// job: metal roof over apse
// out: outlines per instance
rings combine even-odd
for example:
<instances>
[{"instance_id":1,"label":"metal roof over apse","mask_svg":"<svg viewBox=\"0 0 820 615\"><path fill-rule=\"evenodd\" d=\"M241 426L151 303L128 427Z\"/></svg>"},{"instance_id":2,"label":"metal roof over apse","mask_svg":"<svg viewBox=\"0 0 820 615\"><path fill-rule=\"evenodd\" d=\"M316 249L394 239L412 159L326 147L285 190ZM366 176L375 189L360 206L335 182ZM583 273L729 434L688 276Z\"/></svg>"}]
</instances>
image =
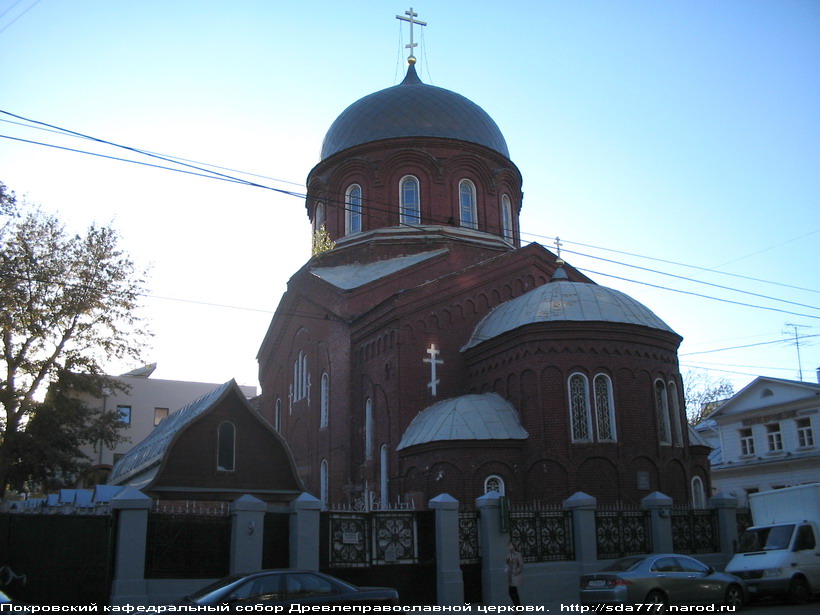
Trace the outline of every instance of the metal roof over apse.
<instances>
[{"instance_id":1,"label":"metal roof over apse","mask_svg":"<svg viewBox=\"0 0 820 615\"><path fill-rule=\"evenodd\" d=\"M239 388L233 379L218 387L182 408L170 414L156 426L152 432L141 442L132 448L114 467L109 479L109 483L120 481L124 476L133 474L138 470L143 470L155 463L159 463L175 435L199 416L223 399L232 387ZM245 397L239 390L240 396Z\"/></svg>"},{"instance_id":2,"label":"metal roof over apse","mask_svg":"<svg viewBox=\"0 0 820 615\"><path fill-rule=\"evenodd\" d=\"M553 281L498 306L480 321L465 349L472 347L484 341L525 325L542 322L570 321L583 322L614 322L638 325L675 333L670 327L645 306L622 292L595 284L565 281Z\"/></svg>"},{"instance_id":3,"label":"metal roof over apse","mask_svg":"<svg viewBox=\"0 0 820 615\"><path fill-rule=\"evenodd\" d=\"M442 401L428 407L416 416L406 430L396 450L435 441L466 440L493 440L526 439L529 435L520 423L517 413L511 404L495 393L466 395Z\"/></svg>"},{"instance_id":4,"label":"metal roof over apse","mask_svg":"<svg viewBox=\"0 0 820 615\"><path fill-rule=\"evenodd\" d=\"M341 151L354 146L383 139L402 137L437 137L455 139L485 146L509 158L507 144L499 128L489 115L477 105L465 97L452 91L422 83L411 63L404 80L398 85L371 94L355 102L339 115L326 134L323 142L321 156L323 160Z\"/></svg>"}]
</instances>

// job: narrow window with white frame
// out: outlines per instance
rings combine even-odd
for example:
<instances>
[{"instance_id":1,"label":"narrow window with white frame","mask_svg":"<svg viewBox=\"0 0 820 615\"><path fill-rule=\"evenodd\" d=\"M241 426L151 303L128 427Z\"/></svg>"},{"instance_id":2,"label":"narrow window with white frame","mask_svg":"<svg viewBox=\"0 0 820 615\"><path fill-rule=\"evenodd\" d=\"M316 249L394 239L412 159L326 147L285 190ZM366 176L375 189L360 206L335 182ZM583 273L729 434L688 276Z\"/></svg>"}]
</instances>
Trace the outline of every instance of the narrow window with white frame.
<instances>
[{"instance_id":1,"label":"narrow window with white frame","mask_svg":"<svg viewBox=\"0 0 820 615\"><path fill-rule=\"evenodd\" d=\"M659 440L661 444L671 445L670 428L670 422L668 400L665 383L661 380L655 380L655 392L656 414Z\"/></svg>"},{"instance_id":2,"label":"narrow window with white frame","mask_svg":"<svg viewBox=\"0 0 820 615\"><path fill-rule=\"evenodd\" d=\"M345 205L346 235L351 235L362 231L362 188L357 184L353 184L347 189L345 197Z\"/></svg>"},{"instance_id":3,"label":"narrow window with white frame","mask_svg":"<svg viewBox=\"0 0 820 615\"><path fill-rule=\"evenodd\" d=\"M692 503L692 507L698 509L702 509L706 508L706 504L705 491L702 479L696 476L691 480Z\"/></svg>"},{"instance_id":4,"label":"narrow window with white frame","mask_svg":"<svg viewBox=\"0 0 820 615\"><path fill-rule=\"evenodd\" d=\"M501 203L501 212L502 238L508 243L512 245L514 242L514 235L512 209L511 202L509 196L505 194L502 196Z\"/></svg>"},{"instance_id":5,"label":"narrow window with white frame","mask_svg":"<svg viewBox=\"0 0 820 615\"><path fill-rule=\"evenodd\" d=\"M402 178L399 185L400 197L400 220L401 224L410 225L418 225L420 222L420 197L419 182L416 177L409 175Z\"/></svg>"},{"instance_id":6,"label":"narrow window with white frame","mask_svg":"<svg viewBox=\"0 0 820 615\"><path fill-rule=\"evenodd\" d=\"M322 459L320 466L320 500L325 511L329 506L329 474L328 463L326 459Z\"/></svg>"},{"instance_id":7,"label":"narrow window with white frame","mask_svg":"<svg viewBox=\"0 0 820 615\"><path fill-rule=\"evenodd\" d=\"M329 377L327 373L323 373L321 380L320 405L320 428L325 428L328 426L329 416Z\"/></svg>"},{"instance_id":8,"label":"narrow window with white frame","mask_svg":"<svg viewBox=\"0 0 820 615\"><path fill-rule=\"evenodd\" d=\"M477 216L476 193L475 185L469 180L465 179L460 181L459 188L460 225L467 228L478 229Z\"/></svg>"},{"instance_id":9,"label":"narrow window with white frame","mask_svg":"<svg viewBox=\"0 0 820 615\"><path fill-rule=\"evenodd\" d=\"M741 456L753 456L755 453L755 445L753 431L751 428L743 428L739 430Z\"/></svg>"},{"instance_id":10,"label":"narrow window with white frame","mask_svg":"<svg viewBox=\"0 0 820 615\"><path fill-rule=\"evenodd\" d=\"M797 443L799 448L809 448L814 446L814 438L810 418L806 417L807 418L800 418L796 420L796 425L798 442Z\"/></svg>"},{"instance_id":11,"label":"narrow window with white frame","mask_svg":"<svg viewBox=\"0 0 820 615\"><path fill-rule=\"evenodd\" d=\"M372 457L373 441L373 407L372 400L368 398L365 404L365 413L364 444L365 459L370 460Z\"/></svg>"},{"instance_id":12,"label":"narrow window with white frame","mask_svg":"<svg viewBox=\"0 0 820 615\"><path fill-rule=\"evenodd\" d=\"M669 409L672 441L674 446L682 446L682 434L681 427L682 419L680 411L680 407L676 385L674 381L668 382L669 405Z\"/></svg>"},{"instance_id":13,"label":"narrow window with white frame","mask_svg":"<svg viewBox=\"0 0 820 615\"><path fill-rule=\"evenodd\" d=\"M611 379L606 374L597 374L593 381L597 435L598 441L616 441L615 420L612 386Z\"/></svg>"},{"instance_id":14,"label":"narrow window with white frame","mask_svg":"<svg viewBox=\"0 0 820 615\"><path fill-rule=\"evenodd\" d=\"M588 380L584 374L576 373L569 377L569 400L570 418L572 437L572 442L587 442L591 440L591 424Z\"/></svg>"},{"instance_id":15,"label":"narrow window with white frame","mask_svg":"<svg viewBox=\"0 0 820 615\"><path fill-rule=\"evenodd\" d=\"M380 496L382 509L387 509L389 506L389 450L387 444L383 444L380 449Z\"/></svg>"}]
</instances>

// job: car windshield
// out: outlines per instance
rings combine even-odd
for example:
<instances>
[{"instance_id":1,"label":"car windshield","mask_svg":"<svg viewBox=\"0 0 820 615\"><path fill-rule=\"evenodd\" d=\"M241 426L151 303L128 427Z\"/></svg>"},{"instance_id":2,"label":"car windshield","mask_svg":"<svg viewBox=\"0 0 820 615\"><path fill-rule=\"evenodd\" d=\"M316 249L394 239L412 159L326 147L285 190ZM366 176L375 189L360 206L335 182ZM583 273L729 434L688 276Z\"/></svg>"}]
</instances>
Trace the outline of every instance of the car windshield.
<instances>
[{"instance_id":1,"label":"car windshield","mask_svg":"<svg viewBox=\"0 0 820 615\"><path fill-rule=\"evenodd\" d=\"M631 570L643 561L644 561L645 557L625 557L617 560L603 569L603 571L610 572L625 572Z\"/></svg>"},{"instance_id":2,"label":"car windshield","mask_svg":"<svg viewBox=\"0 0 820 615\"><path fill-rule=\"evenodd\" d=\"M744 553L758 551L763 551L784 549L788 548L795 525L782 525L780 526L764 527L746 530L741 536L738 547L738 553Z\"/></svg>"}]
</instances>

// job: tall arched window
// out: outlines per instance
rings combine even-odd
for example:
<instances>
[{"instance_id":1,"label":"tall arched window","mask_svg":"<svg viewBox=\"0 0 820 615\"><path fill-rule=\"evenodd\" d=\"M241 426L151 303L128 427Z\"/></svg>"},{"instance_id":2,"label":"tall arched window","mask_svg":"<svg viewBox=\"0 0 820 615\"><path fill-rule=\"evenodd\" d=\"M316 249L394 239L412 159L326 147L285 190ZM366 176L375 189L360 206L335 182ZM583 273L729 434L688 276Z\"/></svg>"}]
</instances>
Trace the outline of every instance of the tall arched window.
<instances>
[{"instance_id":1,"label":"tall arched window","mask_svg":"<svg viewBox=\"0 0 820 615\"><path fill-rule=\"evenodd\" d=\"M505 495L505 484L503 478L497 475L488 475L484 481L484 493L496 492L500 495Z\"/></svg>"},{"instance_id":2,"label":"tall arched window","mask_svg":"<svg viewBox=\"0 0 820 615\"><path fill-rule=\"evenodd\" d=\"M672 441L675 446L682 446L682 429L681 431L682 420L676 385L674 381L670 381L668 385L669 403L669 407Z\"/></svg>"},{"instance_id":3,"label":"tall arched window","mask_svg":"<svg viewBox=\"0 0 820 615\"><path fill-rule=\"evenodd\" d=\"M329 505L329 494L328 496L329 488L328 465L327 459L322 459L320 466L320 498L323 509L327 509Z\"/></svg>"},{"instance_id":4,"label":"tall arched window","mask_svg":"<svg viewBox=\"0 0 820 615\"><path fill-rule=\"evenodd\" d=\"M381 505L384 510L389 507L389 473L388 462L389 458L387 445L383 444L380 449L380 493Z\"/></svg>"},{"instance_id":5,"label":"tall arched window","mask_svg":"<svg viewBox=\"0 0 820 615\"><path fill-rule=\"evenodd\" d=\"M417 178L413 176L404 176L400 182L400 220L401 224L416 225L420 223L420 204L419 183Z\"/></svg>"},{"instance_id":6,"label":"tall arched window","mask_svg":"<svg viewBox=\"0 0 820 615\"><path fill-rule=\"evenodd\" d=\"M326 222L325 209L325 204L320 202L316 204L314 215L314 231L319 231Z\"/></svg>"},{"instance_id":7,"label":"tall arched window","mask_svg":"<svg viewBox=\"0 0 820 615\"><path fill-rule=\"evenodd\" d=\"M372 400L368 398L365 405L365 420L364 438L365 440L364 445L365 459L372 459L373 422L373 415Z\"/></svg>"},{"instance_id":8,"label":"tall arched window","mask_svg":"<svg viewBox=\"0 0 820 615\"><path fill-rule=\"evenodd\" d=\"M361 232L362 228L362 188L357 184L353 184L347 189L345 197L346 221L346 235L349 235Z\"/></svg>"},{"instance_id":9,"label":"tall arched window","mask_svg":"<svg viewBox=\"0 0 820 615\"><path fill-rule=\"evenodd\" d=\"M572 433L572 440L576 442L591 441L591 426L588 381L585 375L577 373L570 376L569 383L569 399L570 417Z\"/></svg>"},{"instance_id":10,"label":"tall arched window","mask_svg":"<svg viewBox=\"0 0 820 615\"><path fill-rule=\"evenodd\" d=\"M281 399L277 398L275 405L274 427L277 432L281 433L282 406Z\"/></svg>"},{"instance_id":11,"label":"tall arched window","mask_svg":"<svg viewBox=\"0 0 820 615\"><path fill-rule=\"evenodd\" d=\"M706 502L704 486L701 478L696 476L691 480L692 502L692 507L700 509L706 508Z\"/></svg>"},{"instance_id":12,"label":"tall arched window","mask_svg":"<svg viewBox=\"0 0 820 615\"><path fill-rule=\"evenodd\" d=\"M501 224L502 238L508 243L513 244L514 239L513 234L513 223L511 202L509 196L505 194L502 196L501 203Z\"/></svg>"},{"instance_id":13,"label":"tall arched window","mask_svg":"<svg viewBox=\"0 0 820 615\"><path fill-rule=\"evenodd\" d=\"M221 422L218 427L217 460L217 470L224 471L234 471L235 467L235 428L232 422Z\"/></svg>"},{"instance_id":14,"label":"tall arched window","mask_svg":"<svg viewBox=\"0 0 820 615\"><path fill-rule=\"evenodd\" d=\"M475 229L478 227L477 220L476 194L475 185L469 180L460 180L459 187L460 226Z\"/></svg>"},{"instance_id":15,"label":"tall arched window","mask_svg":"<svg viewBox=\"0 0 820 615\"><path fill-rule=\"evenodd\" d=\"M321 380L320 412L320 428L324 428L328 426L329 408L329 377L327 373L323 373Z\"/></svg>"},{"instance_id":16,"label":"tall arched window","mask_svg":"<svg viewBox=\"0 0 820 615\"><path fill-rule=\"evenodd\" d=\"M293 401L298 401L308 396L310 380L308 372L308 359L306 353L300 351L297 358L294 363L293 372L293 384L292 388L293 396Z\"/></svg>"},{"instance_id":17,"label":"tall arched window","mask_svg":"<svg viewBox=\"0 0 820 615\"><path fill-rule=\"evenodd\" d=\"M616 441L615 420L611 379L606 374L597 374L593 382L595 407L595 412L597 435L597 440L602 441Z\"/></svg>"},{"instance_id":18,"label":"tall arched window","mask_svg":"<svg viewBox=\"0 0 820 615\"><path fill-rule=\"evenodd\" d=\"M659 438L661 444L671 444L670 433L670 425L668 401L665 383L661 380L655 380L655 392L656 414Z\"/></svg>"}]
</instances>

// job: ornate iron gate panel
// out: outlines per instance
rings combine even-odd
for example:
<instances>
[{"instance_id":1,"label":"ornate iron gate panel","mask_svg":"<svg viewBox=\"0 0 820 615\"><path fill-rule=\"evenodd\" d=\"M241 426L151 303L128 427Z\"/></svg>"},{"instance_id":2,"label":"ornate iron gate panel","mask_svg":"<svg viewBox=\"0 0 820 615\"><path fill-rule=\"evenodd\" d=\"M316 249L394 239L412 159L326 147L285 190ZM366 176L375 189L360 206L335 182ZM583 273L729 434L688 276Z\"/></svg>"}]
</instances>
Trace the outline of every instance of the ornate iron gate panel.
<instances>
[{"instance_id":1,"label":"ornate iron gate panel","mask_svg":"<svg viewBox=\"0 0 820 615\"><path fill-rule=\"evenodd\" d=\"M720 551L719 529L716 510L703 510L681 509L672 511L671 519L673 546L674 551L678 553L711 553Z\"/></svg>"},{"instance_id":2,"label":"ornate iron gate panel","mask_svg":"<svg viewBox=\"0 0 820 615\"><path fill-rule=\"evenodd\" d=\"M330 512L328 520L328 538L329 544L328 557L330 567L361 567L386 564L412 564L418 562L418 544L416 512L407 512L394 511L362 513Z\"/></svg>"},{"instance_id":3,"label":"ornate iron gate panel","mask_svg":"<svg viewBox=\"0 0 820 615\"><path fill-rule=\"evenodd\" d=\"M612 559L628 555L651 553L650 511L600 511L595 512L596 530L597 554L598 559Z\"/></svg>"},{"instance_id":4,"label":"ornate iron gate panel","mask_svg":"<svg viewBox=\"0 0 820 615\"><path fill-rule=\"evenodd\" d=\"M478 511L459 512L459 546L460 562L464 564L479 563L481 560L481 556L478 527L479 515Z\"/></svg>"},{"instance_id":5,"label":"ornate iron gate panel","mask_svg":"<svg viewBox=\"0 0 820 615\"><path fill-rule=\"evenodd\" d=\"M571 512L559 510L553 511L516 511L511 513L510 523L511 529L511 539L518 547L526 561L562 561L575 559Z\"/></svg>"}]
</instances>

